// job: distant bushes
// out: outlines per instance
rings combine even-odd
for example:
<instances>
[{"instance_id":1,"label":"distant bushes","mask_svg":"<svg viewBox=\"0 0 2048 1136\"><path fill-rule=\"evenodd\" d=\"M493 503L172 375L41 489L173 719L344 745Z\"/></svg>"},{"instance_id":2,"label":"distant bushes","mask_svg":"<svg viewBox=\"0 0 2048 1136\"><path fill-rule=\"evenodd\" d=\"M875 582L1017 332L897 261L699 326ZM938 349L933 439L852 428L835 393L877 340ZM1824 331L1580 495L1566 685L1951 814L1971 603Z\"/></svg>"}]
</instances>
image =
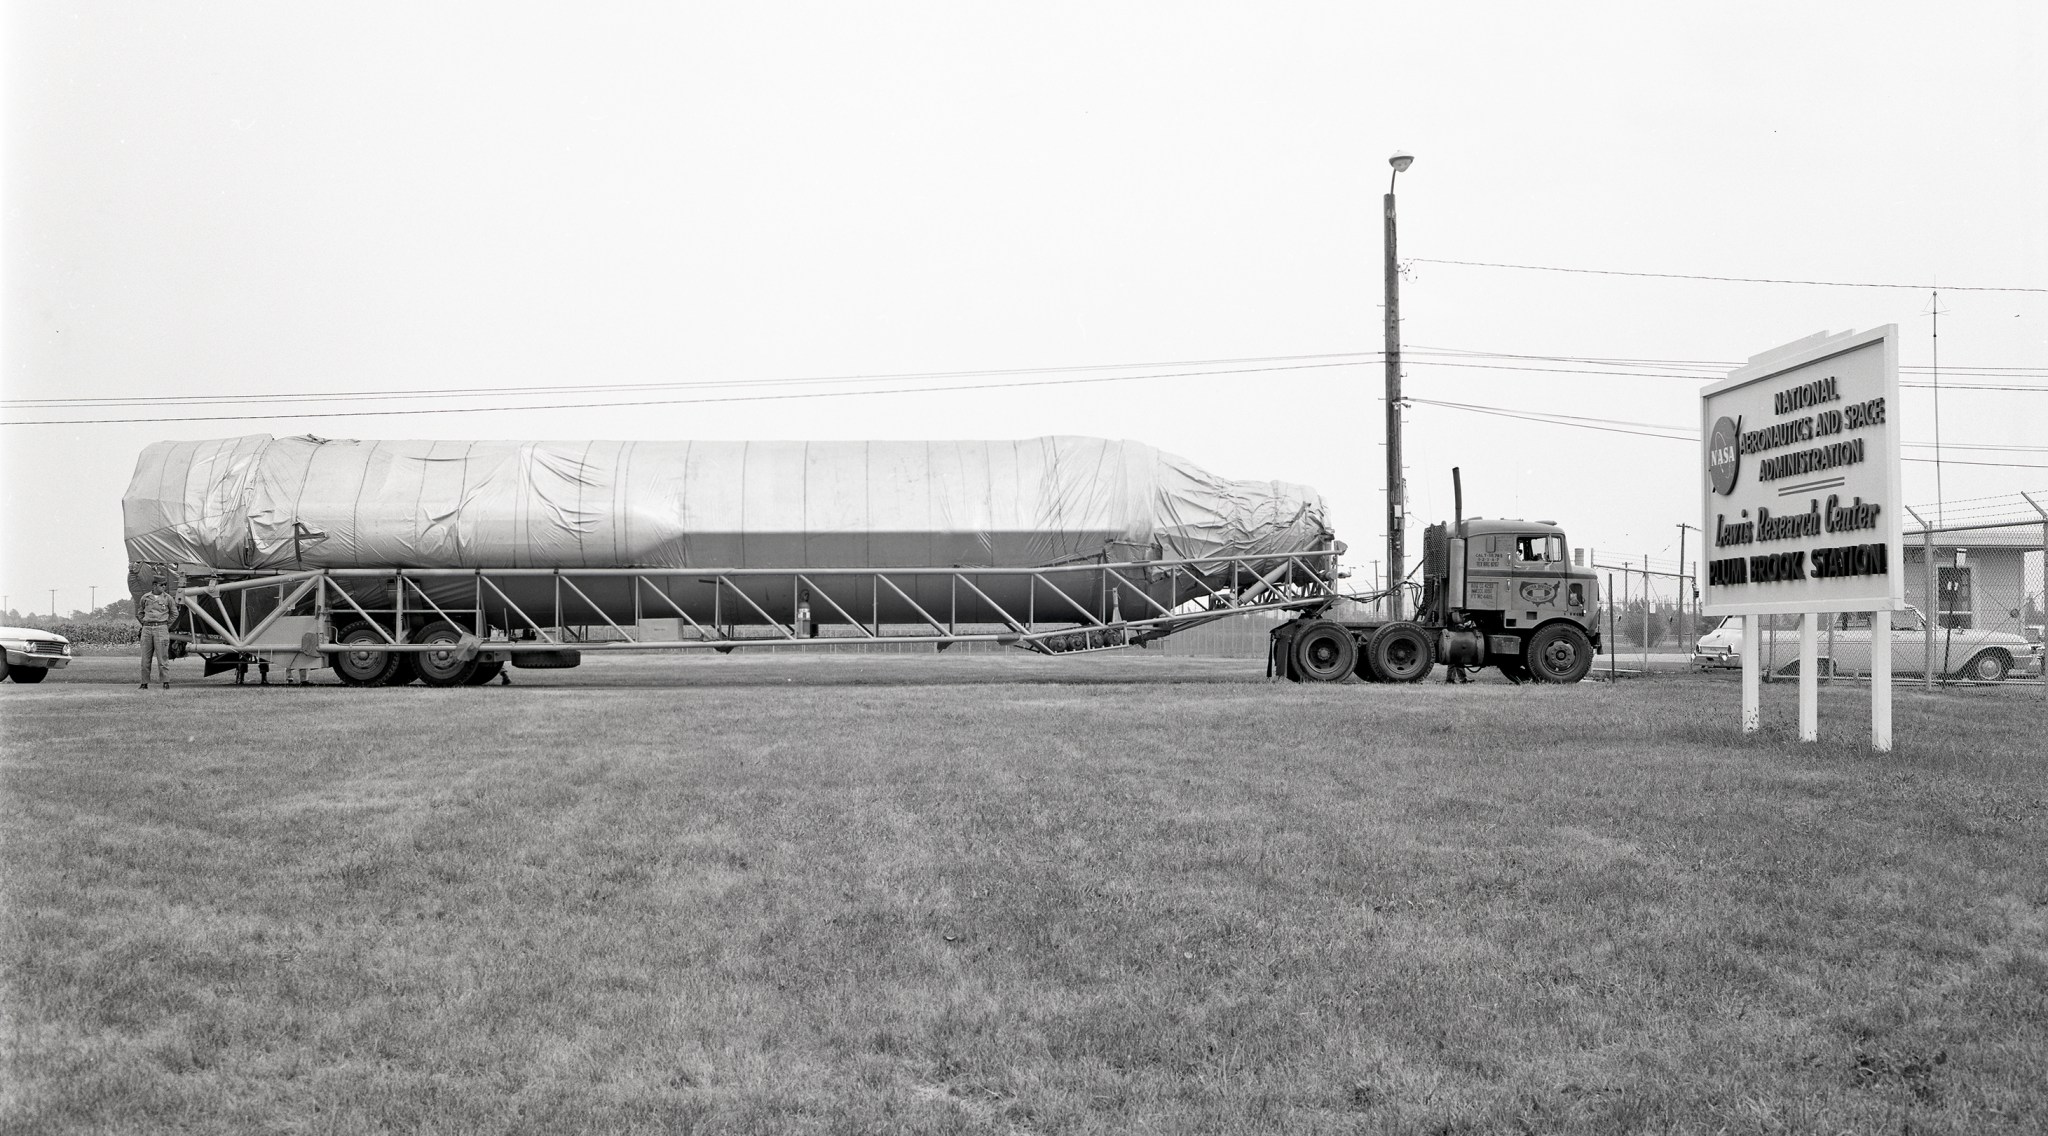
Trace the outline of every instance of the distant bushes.
<instances>
[{"instance_id":1,"label":"distant bushes","mask_svg":"<svg viewBox=\"0 0 2048 1136\"><path fill-rule=\"evenodd\" d=\"M76 620L23 615L16 618L17 625L37 628L61 635L75 645L129 645L139 641L140 626L131 620L97 619Z\"/></svg>"}]
</instances>

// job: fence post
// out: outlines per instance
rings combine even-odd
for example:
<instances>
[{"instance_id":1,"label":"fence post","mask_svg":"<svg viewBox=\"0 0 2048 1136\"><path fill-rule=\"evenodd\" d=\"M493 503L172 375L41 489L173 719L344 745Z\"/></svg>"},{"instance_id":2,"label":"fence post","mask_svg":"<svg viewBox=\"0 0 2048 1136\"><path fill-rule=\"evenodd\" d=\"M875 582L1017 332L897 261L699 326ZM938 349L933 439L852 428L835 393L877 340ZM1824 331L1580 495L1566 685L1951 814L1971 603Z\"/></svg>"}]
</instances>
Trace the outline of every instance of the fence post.
<instances>
[{"instance_id":1,"label":"fence post","mask_svg":"<svg viewBox=\"0 0 2048 1136\"><path fill-rule=\"evenodd\" d=\"M1615 658L1619 645L1615 630L1616 607L1614 602L1613 575L1610 570L1607 577L1608 591L1607 613L1608 617L1608 640L1609 678L1611 684L1615 679Z\"/></svg>"},{"instance_id":2,"label":"fence post","mask_svg":"<svg viewBox=\"0 0 2048 1136\"><path fill-rule=\"evenodd\" d=\"M1931 526L1908 506L1907 512L1923 529L1923 562L1925 582L1923 621L1924 638L1922 662L1923 689L1931 691L1934 685L1934 653L1935 639L1934 620L1930 616L1938 600L1936 593L1936 571L1933 559L1933 534ZM1873 638L1875 638L1875 621L1873 621ZM1886 632L1890 634L1888 617Z\"/></svg>"},{"instance_id":3,"label":"fence post","mask_svg":"<svg viewBox=\"0 0 2048 1136\"><path fill-rule=\"evenodd\" d=\"M2021 497L2042 516L2042 582L2041 607L2048 610L2048 510L2022 490ZM2044 689L2044 695L2048 695L2048 654L2044 654L2044 659L2041 676ZM2025 608L2025 578L2021 571L2022 612ZM2048 643L2048 618L2044 618L2044 643ZM2021 631L2023 638L2025 628L2023 619Z\"/></svg>"},{"instance_id":4,"label":"fence post","mask_svg":"<svg viewBox=\"0 0 2048 1136\"><path fill-rule=\"evenodd\" d=\"M1648 553L1644 555L1644 601L1642 627L1642 641L1643 672L1646 677L1650 671L1649 645L1651 614L1651 583Z\"/></svg>"}]
</instances>

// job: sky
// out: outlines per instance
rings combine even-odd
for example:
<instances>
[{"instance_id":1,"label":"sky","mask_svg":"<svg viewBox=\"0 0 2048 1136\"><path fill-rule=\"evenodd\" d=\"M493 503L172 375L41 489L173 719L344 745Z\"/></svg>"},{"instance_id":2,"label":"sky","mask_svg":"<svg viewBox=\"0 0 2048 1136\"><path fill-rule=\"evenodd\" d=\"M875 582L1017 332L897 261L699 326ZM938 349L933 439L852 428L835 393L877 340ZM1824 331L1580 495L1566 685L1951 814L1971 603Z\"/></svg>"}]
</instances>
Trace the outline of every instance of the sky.
<instances>
[{"instance_id":1,"label":"sky","mask_svg":"<svg viewBox=\"0 0 2048 1136\"><path fill-rule=\"evenodd\" d=\"M2026 2L1582 4L382 4L9 4L5 9L0 578L5 607L65 611L125 595L120 498L145 444L256 433L356 438L993 439L1075 434L1142 440L1229 477L1300 481L1321 490L1361 587L1386 549L1382 203L1395 150L1415 155L1397 182L1410 564L1424 524L1450 516L1452 466L1461 467L1467 514L1554 519L1600 559L1676 564L1681 523L1699 523L1698 390L1750 357L1810 333L1898 325L1906 457L1933 457L1937 309L1941 464L1905 462L1904 498L1967 519L2021 515L2020 490L2048 502L2048 15ZM1735 282L1677 276L1819 281L1884 287Z\"/></svg>"}]
</instances>

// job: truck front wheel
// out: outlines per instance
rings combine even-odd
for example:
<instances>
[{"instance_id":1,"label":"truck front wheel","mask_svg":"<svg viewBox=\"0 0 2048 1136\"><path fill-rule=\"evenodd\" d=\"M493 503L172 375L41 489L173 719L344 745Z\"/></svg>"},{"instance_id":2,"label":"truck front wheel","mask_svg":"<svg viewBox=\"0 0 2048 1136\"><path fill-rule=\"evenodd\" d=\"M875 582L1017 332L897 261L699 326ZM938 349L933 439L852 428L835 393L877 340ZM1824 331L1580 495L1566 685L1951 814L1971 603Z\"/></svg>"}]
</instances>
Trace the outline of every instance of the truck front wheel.
<instances>
[{"instance_id":1,"label":"truck front wheel","mask_svg":"<svg viewBox=\"0 0 2048 1136\"><path fill-rule=\"evenodd\" d=\"M1542 683L1577 683L1591 670L1594 654L1590 639L1578 628L1570 624L1560 623L1543 627L1530 637L1525 648L1524 663L1532 680Z\"/></svg>"}]
</instances>

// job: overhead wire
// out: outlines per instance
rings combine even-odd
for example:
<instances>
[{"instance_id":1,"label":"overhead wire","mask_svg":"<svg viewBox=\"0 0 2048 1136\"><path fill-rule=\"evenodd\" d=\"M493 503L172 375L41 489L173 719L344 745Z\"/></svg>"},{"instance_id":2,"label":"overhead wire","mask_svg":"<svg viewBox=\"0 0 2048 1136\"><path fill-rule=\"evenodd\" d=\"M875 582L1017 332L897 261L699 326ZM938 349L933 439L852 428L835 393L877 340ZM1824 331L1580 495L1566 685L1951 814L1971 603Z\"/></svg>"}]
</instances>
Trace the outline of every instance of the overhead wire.
<instances>
[{"instance_id":1,"label":"overhead wire","mask_svg":"<svg viewBox=\"0 0 2048 1136\"><path fill-rule=\"evenodd\" d=\"M1202 377L1330 368L1358 365L1353 361L1230 369L948 385L721 396L715 397L468 407L440 407L257 414L154 416L121 418L49 419L0 423L4 425L83 425L401 416L453 413L476 413L711 404L847 397L883 394L913 394L1137 381L1147 379Z\"/></svg>"},{"instance_id":2,"label":"overhead wire","mask_svg":"<svg viewBox=\"0 0 2048 1136\"><path fill-rule=\"evenodd\" d=\"M1578 274L1703 281L1928 291L1937 288L1946 291L2013 293L2048 293L2047 287L1981 286L1834 281L1788 278L1739 277L1704 274L1670 273L1473 261L1416 257L1405 260L1418 263Z\"/></svg>"}]
</instances>

